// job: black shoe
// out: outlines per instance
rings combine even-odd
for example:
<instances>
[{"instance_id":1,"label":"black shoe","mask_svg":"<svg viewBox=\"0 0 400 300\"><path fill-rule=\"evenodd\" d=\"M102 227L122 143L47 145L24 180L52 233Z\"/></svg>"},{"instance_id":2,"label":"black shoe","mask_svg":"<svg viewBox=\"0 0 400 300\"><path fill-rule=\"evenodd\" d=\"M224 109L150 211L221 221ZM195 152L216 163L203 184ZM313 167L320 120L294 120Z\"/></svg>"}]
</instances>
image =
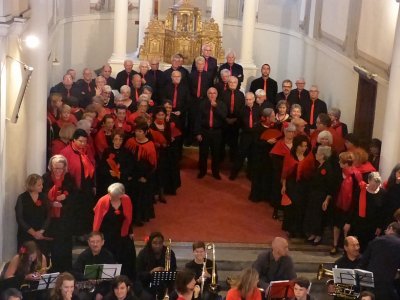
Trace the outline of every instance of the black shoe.
<instances>
[{"instance_id":1,"label":"black shoe","mask_svg":"<svg viewBox=\"0 0 400 300\"><path fill-rule=\"evenodd\" d=\"M199 172L197 176L198 179L204 178L206 174L206 172Z\"/></svg>"},{"instance_id":2,"label":"black shoe","mask_svg":"<svg viewBox=\"0 0 400 300\"><path fill-rule=\"evenodd\" d=\"M221 177L219 173L214 173L213 176L215 179L220 180L221 180Z\"/></svg>"}]
</instances>

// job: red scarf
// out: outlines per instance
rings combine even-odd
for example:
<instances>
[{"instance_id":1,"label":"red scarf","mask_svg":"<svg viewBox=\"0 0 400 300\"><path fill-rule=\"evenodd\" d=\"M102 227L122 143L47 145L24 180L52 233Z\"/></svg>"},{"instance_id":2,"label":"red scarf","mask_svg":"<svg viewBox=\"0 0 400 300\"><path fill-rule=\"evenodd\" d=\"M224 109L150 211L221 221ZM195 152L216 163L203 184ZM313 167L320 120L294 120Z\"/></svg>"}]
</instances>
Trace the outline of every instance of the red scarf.
<instances>
[{"instance_id":1,"label":"red scarf","mask_svg":"<svg viewBox=\"0 0 400 300\"><path fill-rule=\"evenodd\" d=\"M65 196L69 195L67 191L62 192L62 186L64 179L64 174L58 179L55 178L54 174L51 175L54 184L52 188L49 190L48 195L48 199L52 202L53 202L57 201L57 197L63 193ZM60 218L61 214L61 207L56 207L52 205L50 213L52 218Z\"/></svg>"},{"instance_id":2,"label":"red scarf","mask_svg":"<svg viewBox=\"0 0 400 300\"><path fill-rule=\"evenodd\" d=\"M348 212L352 209L354 205L353 198L353 174L356 179L360 187L359 204L359 213L360 217L365 217L366 213L366 185L362 178L361 174L355 167L350 167L342 170L345 177L342 182L337 199L336 206L344 212Z\"/></svg>"},{"instance_id":3,"label":"red scarf","mask_svg":"<svg viewBox=\"0 0 400 300\"><path fill-rule=\"evenodd\" d=\"M78 152L80 156L84 170L84 175L86 179L90 177L91 178L93 178L95 169L86 152L86 147L84 150L80 150L76 144L74 143L76 142L72 142L71 145L74 151Z\"/></svg>"},{"instance_id":4,"label":"red scarf","mask_svg":"<svg viewBox=\"0 0 400 300\"><path fill-rule=\"evenodd\" d=\"M114 161L115 155L114 153L110 153L106 161L110 167L113 172L115 173L117 178L120 179L121 172L120 171L120 164L117 164L115 160Z\"/></svg>"}]
</instances>

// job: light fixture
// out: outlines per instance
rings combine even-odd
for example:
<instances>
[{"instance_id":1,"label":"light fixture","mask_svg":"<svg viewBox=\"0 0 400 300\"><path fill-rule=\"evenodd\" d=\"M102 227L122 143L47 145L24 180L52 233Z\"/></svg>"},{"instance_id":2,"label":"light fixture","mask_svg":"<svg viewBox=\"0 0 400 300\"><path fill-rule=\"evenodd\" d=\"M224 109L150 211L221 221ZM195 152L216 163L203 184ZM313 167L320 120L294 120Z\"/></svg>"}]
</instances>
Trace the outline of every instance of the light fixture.
<instances>
[{"instance_id":1,"label":"light fixture","mask_svg":"<svg viewBox=\"0 0 400 300\"><path fill-rule=\"evenodd\" d=\"M39 38L36 36L31 34L27 36L26 37L23 41L27 47L32 49L38 47L38 46L40 42Z\"/></svg>"}]
</instances>

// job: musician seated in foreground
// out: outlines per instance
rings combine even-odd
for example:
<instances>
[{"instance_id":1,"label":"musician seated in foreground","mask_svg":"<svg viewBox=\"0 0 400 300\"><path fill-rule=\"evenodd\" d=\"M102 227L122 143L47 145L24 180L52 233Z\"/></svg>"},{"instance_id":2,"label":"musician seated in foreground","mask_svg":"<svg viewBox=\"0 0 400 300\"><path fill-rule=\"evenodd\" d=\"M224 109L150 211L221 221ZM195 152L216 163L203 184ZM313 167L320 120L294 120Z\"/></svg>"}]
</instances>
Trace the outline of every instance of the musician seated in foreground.
<instances>
[{"instance_id":1,"label":"musician seated in foreground","mask_svg":"<svg viewBox=\"0 0 400 300\"><path fill-rule=\"evenodd\" d=\"M72 274L65 272L60 274L56 280L54 289L51 292L50 300L81 300L78 296L74 294L75 279Z\"/></svg>"},{"instance_id":2,"label":"musician seated in foreground","mask_svg":"<svg viewBox=\"0 0 400 300\"><path fill-rule=\"evenodd\" d=\"M203 293L208 294L209 287L212 282L212 277L213 261L210 259L205 260L206 258L206 244L202 241L197 241L192 245L193 251L194 259L186 264L185 267L195 273L195 279L197 284L201 286L204 278ZM215 270L216 276L217 274L217 268L215 263ZM216 277L216 282L218 282L218 275ZM206 296L205 294L202 298L204 299ZM204 275L203 273L204 270Z\"/></svg>"},{"instance_id":3,"label":"musician seated in foreground","mask_svg":"<svg viewBox=\"0 0 400 300\"><path fill-rule=\"evenodd\" d=\"M272 248L265 251L259 254L256 261L253 264L253 268L255 268L259 274L260 279L258 285L266 291L268 286L271 281L287 280L291 280L297 277L295 272L292 258L288 255L289 253L288 244L287 240L281 237L275 237L272 242Z\"/></svg>"},{"instance_id":4,"label":"musician seated in foreground","mask_svg":"<svg viewBox=\"0 0 400 300\"><path fill-rule=\"evenodd\" d=\"M116 262L111 252L104 248L103 249L104 241L104 235L100 232L90 232L88 239L88 248L83 251L78 257L76 261L73 266L73 273L78 281L83 281L87 279L84 276L85 265L106 264L115 264ZM95 282L92 283L95 285L94 295L96 300L101 300L104 295L109 291L110 286L109 282L102 282L96 286ZM82 291L79 296L82 298L86 298L90 297L89 292Z\"/></svg>"},{"instance_id":5,"label":"musician seated in foreground","mask_svg":"<svg viewBox=\"0 0 400 300\"><path fill-rule=\"evenodd\" d=\"M257 284L259 280L259 275L255 268L247 268L242 271L239 279L235 286L230 289L227 294L226 300L261 300L261 291L257 288Z\"/></svg>"},{"instance_id":6,"label":"musician seated in foreground","mask_svg":"<svg viewBox=\"0 0 400 300\"><path fill-rule=\"evenodd\" d=\"M135 295L133 291L132 283L127 276L123 275L121 275L114 278L111 285L111 291L102 299L107 300L136 300L138 299Z\"/></svg>"},{"instance_id":7,"label":"musician seated in foreground","mask_svg":"<svg viewBox=\"0 0 400 300\"><path fill-rule=\"evenodd\" d=\"M160 287L150 286L155 272L168 271L174 272L177 268L175 253L170 248L170 255L167 254L167 248L164 244L164 236L159 232L152 232L145 246L139 253L136 260L137 272L137 277L143 289L154 296L159 295L158 299L162 299L165 293L167 286L172 291L173 284L164 282L161 282ZM141 289L137 293L141 298ZM165 268L169 266L169 271Z\"/></svg>"},{"instance_id":8,"label":"musician seated in foreground","mask_svg":"<svg viewBox=\"0 0 400 300\"><path fill-rule=\"evenodd\" d=\"M200 296L200 286L196 284L195 273L189 269L185 269L178 272L176 277L175 284L175 288L176 288L174 292L169 295L169 300L184 300L205 299Z\"/></svg>"},{"instance_id":9,"label":"musician seated in foreground","mask_svg":"<svg viewBox=\"0 0 400 300\"><path fill-rule=\"evenodd\" d=\"M357 268L361 258L360 251L360 247L359 242L357 238L353 236L347 236L344 240L344 251L345 251L342 257L338 258L333 264L339 268L349 269L353 269Z\"/></svg>"},{"instance_id":10,"label":"musician seated in foreground","mask_svg":"<svg viewBox=\"0 0 400 300\"><path fill-rule=\"evenodd\" d=\"M375 296L372 292L366 291L362 291L364 292L361 292L358 299L361 300L375 300Z\"/></svg>"},{"instance_id":11,"label":"musician seated in foreground","mask_svg":"<svg viewBox=\"0 0 400 300\"><path fill-rule=\"evenodd\" d=\"M310 281L308 279L299 277L293 281L294 285L293 290L294 288L294 293L295 297L290 300L315 300L315 298L308 294L309 292L310 285Z\"/></svg>"},{"instance_id":12,"label":"musician seated in foreground","mask_svg":"<svg viewBox=\"0 0 400 300\"><path fill-rule=\"evenodd\" d=\"M15 288L8 288L8 289L4 291L1 295L1 300L22 300L23 298L21 291Z\"/></svg>"}]
</instances>

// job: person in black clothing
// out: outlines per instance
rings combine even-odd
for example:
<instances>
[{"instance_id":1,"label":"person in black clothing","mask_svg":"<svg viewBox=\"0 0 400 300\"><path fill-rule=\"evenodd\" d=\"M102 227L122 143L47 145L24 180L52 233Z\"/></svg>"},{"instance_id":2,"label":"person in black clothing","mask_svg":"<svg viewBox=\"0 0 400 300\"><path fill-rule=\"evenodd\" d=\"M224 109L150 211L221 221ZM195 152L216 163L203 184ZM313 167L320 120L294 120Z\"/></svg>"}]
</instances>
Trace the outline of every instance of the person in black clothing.
<instances>
[{"instance_id":1,"label":"person in black clothing","mask_svg":"<svg viewBox=\"0 0 400 300\"><path fill-rule=\"evenodd\" d=\"M384 201L385 205L385 224L388 224L393 221L393 215L396 210L400 208L400 164L399 162L392 170L390 175L387 181L384 185L386 192Z\"/></svg>"},{"instance_id":2,"label":"person in black clothing","mask_svg":"<svg viewBox=\"0 0 400 300\"><path fill-rule=\"evenodd\" d=\"M269 77L270 73L270 65L268 64L263 64L261 68L261 77L258 78L252 81L250 87L250 91L254 93L259 89L261 89L265 91L267 97L265 101L272 102L274 108L276 104L276 98L278 89L277 84L277 82L273 79Z\"/></svg>"},{"instance_id":3,"label":"person in black clothing","mask_svg":"<svg viewBox=\"0 0 400 300\"><path fill-rule=\"evenodd\" d=\"M171 291L173 284L169 284L165 282L162 282L159 287L150 286L154 272L164 271L165 269L167 257L166 256L167 248L164 244L164 236L159 232L152 232L144 248L139 253L136 261L137 279L138 279L142 289L154 296L158 295L158 299L162 299L165 293L166 288ZM170 249L170 256L169 261L170 267L169 271L174 272L177 270L176 257L174 251ZM140 295L142 291L138 290L138 294Z\"/></svg>"},{"instance_id":4,"label":"person in black clothing","mask_svg":"<svg viewBox=\"0 0 400 300\"><path fill-rule=\"evenodd\" d=\"M227 52L226 57L226 63L222 64L219 69L220 70L227 69L230 71L230 75L235 77L238 78L238 87L236 88L240 89L241 84L244 80L243 67L235 62L236 56L235 51L231 50Z\"/></svg>"},{"instance_id":5,"label":"person in black clothing","mask_svg":"<svg viewBox=\"0 0 400 300\"><path fill-rule=\"evenodd\" d=\"M18 196L15 208L16 217L18 226L17 241L17 250L27 241L35 241L39 246L42 252L46 254L48 248L46 235L50 222L49 206L45 195L42 191L43 189L43 180L41 176L37 174L30 174L26 180L26 191Z\"/></svg>"},{"instance_id":6,"label":"person in black clothing","mask_svg":"<svg viewBox=\"0 0 400 300\"><path fill-rule=\"evenodd\" d=\"M117 74L115 83L114 88L114 89L119 90L123 85L127 85L132 88L132 78L134 74L137 74L137 72L133 70L133 61L129 59L128 59L124 61L124 70L121 71Z\"/></svg>"},{"instance_id":7,"label":"person in black clothing","mask_svg":"<svg viewBox=\"0 0 400 300\"><path fill-rule=\"evenodd\" d=\"M392 222L387 228L384 236L378 237L370 242L360 261L359 268L373 272L374 276L374 282L375 286L374 291L377 300L396 300L400 299L394 285L394 280L400 265L400 224L396 222Z\"/></svg>"},{"instance_id":8,"label":"person in black clothing","mask_svg":"<svg viewBox=\"0 0 400 300\"><path fill-rule=\"evenodd\" d=\"M310 98L309 91L304 88L305 86L305 80L302 78L298 78L295 83L297 88L292 90L290 94L294 94L297 98L297 103L301 103L304 101L305 101Z\"/></svg>"},{"instance_id":9,"label":"person in black clothing","mask_svg":"<svg viewBox=\"0 0 400 300\"><path fill-rule=\"evenodd\" d=\"M201 56L204 57L205 61L205 65L204 69L207 73L209 77L213 82L217 74L218 67L217 60L213 57L211 55L212 50L210 45L206 44L202 46L202 52ZM195 59L192 64L192 69L195 68Z\"/></svg>"},{"instance_id":10,"label":"person in black clothing","mask_svg":"<svg viewBox=\"0 0 400 300\"><path fill-rule=\"evenodd\" d=\"M302 117L308 124L308 128L311 129L316 129L316 120L319 114L323 113L327 114L327 107L326 103L322 100L318 98L319 94L318 86L314 85L310 88L309 94L310 92L310 98L305 98L300 104L302 107Z\"/></svg>"},{"instance_id":11,"label":"person in black clothing","mask_svg":"<svg viewBox=\"0 0 400 300\"><path fill-rule=\"evenodd\" d=\"M334 262L334 265L338 268L351 269L353 269L357 268L360 262L361 257L360 252L360 247L358 239L354 236L347 236L344 240L344 254Z\"/></svg>"},{"instance_id":12,"label":"person in black clothing","mask_svg":"<svg viewBox=\"0 0 400 300\"><path fill-rule=\"evenodd\" d=\"M49 160L48 169L49 171L43 175L44 185L43 191L47 197L50 207L50 212L51 220L48 232L48 235L53 238L51 244L52 272L59 272L70 271L72 266L72 229L73 211L72 207L74 203L76 195L76 188L74 180L68 172L68 164L66 158L61 155L55 155Z\"/></svg>"},{"instance_id":13,"label":"person in black clothing","mask_svg":"<svg viewBox=\"0 0 400 300\"><path fill-rule=\"evenodd\" d=\"M277 103L281 100L284 100L288 102L288 111L293 104L297 104L299 103L298 99L295 94L291 92L292 86L292 81L288 79L287 79L282 82L282 92L278 93L276 98L275 103Z\"/></svg>"},{"instance_id":14,"label":"person in black clothing","mask_svg":"<svg viewBox=\"0 0 400 300\"><path fill-rule=\"evenodd\" d=\"M164 71L164 81L162 85L163 86L165 86L172 81L171 78L172 72L177 70L181 72L182 76L182 84L187 85L189 88L189 71L181 65L181 56L178 54L176 54L171 57L171 67L168 69Z\"/></svg>"},{"instance_id":15,"label":"person in black clothing","mask_svg":"<svg viewBox=\"0 0 400 300\"><path fill-rule=\"evenodd\" d=\"M102 68L100 74L102 76L106 79L106 84L110 86L113 90L115 88L115 84L116 80L115 78L111 76L112 72L112 67L108 64L104 64Z\"/></svg>"},{"instance_id":16,"label":"person in black clothing","mask_svg":"<svg viewBox=\"0 0 400 300\"><path fill-rule=\"evenodd\" d=\"M164 74L160 69L159 71L159 60L155 58L154 58L150 60L150 69L147 73L145 77L146 81L152 80L154 92L153 98L157 103L161 103L162 101L161 92L165 81Z\"/></svg>"},{"instance_id":17,"label":"person in black clothing","mask_svg":"<svg viewBox=\"0 0 400 300\"><path fill-rule=\"evenodd\" d=\"M241 129L238 149L229 179L234 180L237 176L243 165L246 156L248 160L248 166L250 170L253 163L251 152L258 136L258 132L257 130L260 119L260 110L258 105L255 105L255 96L252 92L248 92L245 96L245 107L239 112L238 121L238 125ZM259 163L258 161L255 163Z\"/></svg>"},{"instance_id":18,"label":"person in black clothing","mask_svg":"<svg viewBox=\"0 0 400 300\"><path fill-rule=\"evenodd\" d=\"M63 81L54 86L50 89L50 94L55 93L60 93L63 97L65 99L72 96L79 98L80 96L80 92L78 86L74 83L72 78L70 74L65 74L63 77Z\"/></svg>"},{"instance_id":19,"label":"person in black clothing","mask_svg":"<svg viewBox=\"0 0 400 300\"><path fill-rule=\"evenodd\" d=\"M207 158L210 149L211 151L211 156L212 162L211 164L213 177L220 181L221 178L219 172L220 154L222 134L222 127L227 114L227 110L225 104L217 99L218 94L216 88L209 88L207 92L208 99L201 101L195 124L194 133L199 144L199 171L198 178L203 178L207 172Z\"/></svg>"},{"instance_id":20,"label":"person in black clothing","mask_svg":"<svg viewBox=\"0 0 400 300\"><path fill-rule=\"evenodd\" d=\"M111 291L102 299L107 300L136 300L138 299L134 293L132 283L127 276L122 275L114 278L111 284Z\"/></svg>"},{"instance_id":21,"label":"person in black clothing","mask_svg":"<svg viewBox=\"0 0 400 300\"><path fill-rule=\"evenodd\" d=\"M228 82L230 75L230 71L227 69L222 69L220 72L220 78L217 83L214 84L214 87L217 89L219 97L221 97L224 91L228 90Z\"/></svg>"},{"instance_id":22,"label":"person in black clothing","mask_svg":"<svg viewBox=\"0 0 400 300\"><path fill-rule=\"evenodd\" d=\"M92 103L92 97L96 95L96 86L94 81L92 77L92 70L88 68L84 68L83 73L83 77L76 82L76 84L79 90L80 95L79 96L79 106L83 108L85 108L90 104Z\"/></svg>"}]
</instances>

